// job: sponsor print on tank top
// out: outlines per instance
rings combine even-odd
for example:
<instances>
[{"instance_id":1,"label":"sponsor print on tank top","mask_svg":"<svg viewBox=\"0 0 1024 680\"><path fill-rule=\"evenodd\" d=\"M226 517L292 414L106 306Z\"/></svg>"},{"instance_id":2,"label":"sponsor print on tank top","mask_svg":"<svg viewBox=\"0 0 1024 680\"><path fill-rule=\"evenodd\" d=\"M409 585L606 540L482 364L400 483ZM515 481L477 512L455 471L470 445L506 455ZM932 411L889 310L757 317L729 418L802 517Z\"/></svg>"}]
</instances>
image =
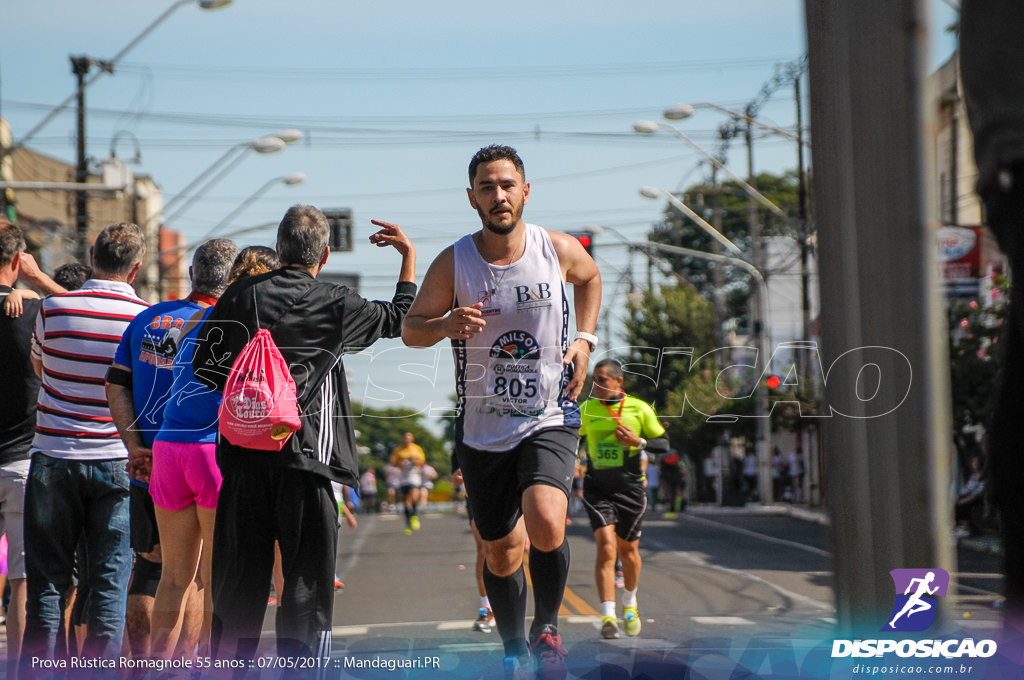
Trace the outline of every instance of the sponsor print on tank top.
<instances>
[{"instance_id":1,"label":"sponsor print on tank top","mask_svg":"<svg viewBox=\"0 0 1024 680\"><path fill-rule=\"evenodd\" d=\"M500 335L490 348L487 376L488 393L480 409L482 413L507 415L513 417L538 417L544 413L545 399L540 389L542 349L534 336L524 330L511 330Z\"/></svg>"},{"instance_id":2,"label":"sponsor print on tank top","mask_svg":"<svg viewBox=\"0 0 1024 680\"><path fill-rule=\"evenodd\" d=\"M557 255L546 233L539 227L528 224L524 240L523 256L508 266L497 266L483 261L470 234L455 244L455 302L466 300L468 304L480 303L487 323L482 332L470 340L453 342L458 392L467 445L483 450L505 450L538 428L563 424L564 412L560 397L564 370L561 361L564 351L568 309Z\"/></svg>"}]
</instances>

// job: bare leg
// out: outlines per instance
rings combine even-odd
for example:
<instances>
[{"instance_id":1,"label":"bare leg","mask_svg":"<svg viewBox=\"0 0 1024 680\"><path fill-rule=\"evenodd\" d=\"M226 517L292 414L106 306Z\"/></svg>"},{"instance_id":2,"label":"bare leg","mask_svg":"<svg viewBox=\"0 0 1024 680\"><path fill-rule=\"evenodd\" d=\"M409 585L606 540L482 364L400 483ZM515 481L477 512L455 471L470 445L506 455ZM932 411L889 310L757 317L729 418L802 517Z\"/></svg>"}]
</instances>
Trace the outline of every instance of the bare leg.
<instances>
[{"instance_id":1,"label":"bare leg","mask_svg":"<svg viewBox=\"0 0 1024 680\"><path fill-rule=\"evenodd\" d=\"M600 602L612 602L615 598L614 580L615 576L616 546L616 538L613 525L607 525L594 532L597 551L595 566L595 578Z\"/></svg>"},{"instance_id":2,"label":"bare leg","mask_svg":"<svg viewBox=\"0 0 1024 680\"><path fill-rule=\"evenodd\" d=\"M195 579L199 563L202 540L200 525L197 516L196 509L194 505L182 510L170 510L157 506L155 510L163 549L163 569L153 608L153 638L151 654L154 658L168 659L172 657L182 626L187 592Z\"/></svg>"},{"instance_id":3,"label":"bare leg","mask_svg":"<svg viewBox=\"0 0 1024 680\"><path fill-rule=\"evenodd\" d=\"M127 648L126 652L136 659L144 659L149 658L151 646L151 622L154 598L152 594L136 593L128 594L126 612L126 633L125 640ZM162 560L162 552L159 545L155 545L151 552L143 553L136 553L137 559L141 558L151 564L141 567L143 571L154 569L153 565L160 565ZM133 569L132 580L136 579L137 575ZM137 565L144 564L137 562L136 568L141 568Z\"/></svg>"},{"instance_id":4,"label":"bare leg","mask_svg":"<svg viewBox=\"0 0 1024 680\"><path fill-rule=\"evenodd\" d=\"M16 678L17 662L21 655L21 649L25 626L25 612L27 593L26 578L19 578L9 580L11 593L7 616L6 631L7 640L8 678Z\"/></svg>"},{"instance_id":5,"label":"bare leg","mask_svg":"<svg viewBox=\"0 0 1024 680\"><path fill-rule=\"evenodd\" d=\"M642 560L639 552L638 545L639 541L625 541L617 537L618 551L621 559L624 578L624 589L631 591L637 589L642 565Z\"/></svg>"}]
</instances>

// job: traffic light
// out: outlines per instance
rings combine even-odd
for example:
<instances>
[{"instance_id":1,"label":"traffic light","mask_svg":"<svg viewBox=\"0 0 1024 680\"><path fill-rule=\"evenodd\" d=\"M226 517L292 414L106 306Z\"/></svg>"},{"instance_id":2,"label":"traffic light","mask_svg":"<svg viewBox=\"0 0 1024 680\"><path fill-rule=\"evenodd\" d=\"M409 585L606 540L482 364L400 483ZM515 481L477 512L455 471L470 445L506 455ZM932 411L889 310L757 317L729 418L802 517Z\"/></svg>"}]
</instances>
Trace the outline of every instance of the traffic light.
<instances>
[{"instance_id":1,"label":"traffic light","mask_svg":"<svg viewBox=\"0 0 1024 680\"><path fill-rule=\"evenodd\" d=\"M593 257L593 235L589 232L570 232L569 234L578 240L590 256Z\"/></svg>"},{"instance_id":2,"label":"traffic light","mask_svg":"<svg viewBox=\"0 0 1024 680\"><path fill-rule=\"evenodd\" d=\"M351 209L347 208L339 208L341 209L324 210L323 213L327 219L330 229L330 236L329 245L331 251L352 251L352 230L353 222Z\"/></svg>"}]
</instances>

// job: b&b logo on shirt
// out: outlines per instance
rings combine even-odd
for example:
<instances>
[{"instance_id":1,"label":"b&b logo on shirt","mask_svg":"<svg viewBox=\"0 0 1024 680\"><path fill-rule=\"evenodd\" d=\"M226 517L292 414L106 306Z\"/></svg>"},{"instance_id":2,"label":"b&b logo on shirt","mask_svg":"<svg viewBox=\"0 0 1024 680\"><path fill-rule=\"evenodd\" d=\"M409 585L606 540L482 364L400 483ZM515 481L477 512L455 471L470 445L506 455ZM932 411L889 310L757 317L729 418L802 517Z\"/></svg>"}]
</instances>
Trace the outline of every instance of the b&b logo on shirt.
<instances>
[{"instance_id":1,"label":"b&b logo on shirt","mask_svg":"<svg viewBox=\"0 0 1024 680\"><path fill-rule=\"evenodd\" d=\"M550 283L546 282L539 282L534 287L524 285L514 286L517 300L517 311L532 311L551 307L551 300L553 296Z\"/></svg>"}]
</instances>

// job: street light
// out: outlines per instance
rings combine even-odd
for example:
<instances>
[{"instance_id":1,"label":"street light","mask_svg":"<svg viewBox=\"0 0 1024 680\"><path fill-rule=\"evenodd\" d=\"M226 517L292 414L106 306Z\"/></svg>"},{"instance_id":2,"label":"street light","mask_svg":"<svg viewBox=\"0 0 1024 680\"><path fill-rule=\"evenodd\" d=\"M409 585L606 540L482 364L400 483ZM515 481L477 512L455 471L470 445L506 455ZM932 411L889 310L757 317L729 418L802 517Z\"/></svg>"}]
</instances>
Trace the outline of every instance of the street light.
<instances>
[{"instance_id":1,"label":"street light","mask_svg":"<svg viewBox=\"0 0 1024 680\"><path fill-rule=\"evenodd\" d=\"M616 229L600 225L588 225L586 230L596 235L606 231L615 235L632 249L640 250L651 257L651 250L660 251L671 254L688 256L711 261L715 263L739 267L751 275L763 291L767 290L766 282L761 272L753 265L745 259L659 243L647 241L643 242L633 241ZM768 312L767 307L762 304L762 313L766 319ZM715 230L708 224L708 229ZM767 295L763 295L762 300L766 299Z\"/></svg>"},{"instance_id":2,"label":"street light","mask_svg":"<svg viewBox=\"0 0 1024 680\"><path fill-rule=\"evenodd\" d=\"M743 258L742 250L733 242L707 222L689 207L670 192L666 192L658 188L646 186L641 188L639 192L642 196L652 199L664 198L675 207L690 218L701 228L738 257Z\"/></svg>"},{"instance_id":3,"label":"street light","mask_svg":"<svg viewBox=\"0 0 1024 680\"><path fill-rule=\"evenodd\" d=\"M672 194L653 187L644 187L639 191L642 196L652 199L663 197L687 215L706 232L729 249L733 256L725 256L673 246L665 246L655 243L645 243L644 247L659 249L668 252L687 255L726 264L738 266L748 272L759 284L760 312L763 327L758 333L761 338L768 338L766 331L770 326L768 323L767 284L761 271L744 257L739 247ZM768 357L768 351L763 356Z\"/></svg>"},{"instance_id":4,"label":"street light","mask_svg":"<svg viewBox=\"0 0 1024 680\"><path fill-rule=\"evenodd\" d=\"M758 284L758 305L751 313L754 320L752 324L761 365L766 369L771 365L771 345L768 318L768 288L763 275L756 265L743 258L740 249L730 240L672 194L653 187L645 187L640 190L641 195L653 199L664 196L673 205L685 213L705 231L731 251L733 256L712 254L681 247L655 243L650 243L647 247L665 252L710 260L718 263L738 266L748 272ZM772 496L771 461L770 457L771 435L770 415L765 392L757 378L754 390L755 401L754 408L757 421L757 444L759 497L763 503ZM762 374L771 372L763 369Z\"/></svg>"},{"instance_id":5,"label":"street light","mask_svg":"<svg viewBox=\"0 0 1024 680\"><path fill-rule=\"evenodd\" d=\"M240 229L220 235L219 238L231 238L246 234L265 230L279 225L278 221L267 222L257 225ZM187 252L195 249L200 245L206 241L204 240L197 241L170 247L163 250L158 253L160 257L181 251Z\"/></svg>"},{"instance_id":6,"label":"street light","mask_svg":"<svg viewBox=\"0 0 1024 680\"><path fill-rule=\"evenodd\" d=\"M288 144L302 139L302 133L295 129L286 129L276 133L234 145L224 154L185 187L170 201L146 219L144 226L147 226L160 216L165 214L170 208L183 199L188 199L183 206L164 218L164 222L171 222L176 218L239 164L246 154L251 151L261 154L275 153L285 148ZM219 173L192 196L188 193L218 169ZM229 158L239 150L242 150L230 162L224 165Z\"/></svg>"},{"instance_id":7,"label":"street light","mask_svg":"<svg viewBox=\"0 0 1024 680\"><path fill-rule=\"evenodd\" d=\"M269 188L278 183L282 183L289 186L301 184L306 181L307 177L304 173L298 172L294 172L271 179L266 182L235 209L217 224L213 227L200 239L198 243L202 243L213 236L221 229L227 225L247 207L265 193Z\"/></svg>"},{"instance_id":8,"label":"street light","mask_svg":"<svg viewBox=\"0 0 1024 680\"><path fill-rule=\"evenodd\" d=\"M268 190L272 186L278 183L289 185L295 185L303 183L308 177L299 171L285 175L276 177L266 182L227 216L200 238L187 244L166 249L158 253L158 259L165 255L181 251L179 256L163 267L164 276L172 272L172 278L176 278L173 274L187 254L211 238L221 229L225 226L248 206ZM231 234L239 234L264 228L271 225L263 224L256 228L242 229Z\"/></svg>"},{"instance_id":9,"label":"street light","mask_svg":"<svg viewBox=\"0 0 1024 680\"><path fill-rule=\"evenodd\" d=\"M683 120L693 115L696 108L709 108L730 116L734 121L741 120L746 121L746 137L750 176L750 181L753 182L753 160L751 125L756 126L797 142L798 218L796 222L796 229L800 250L802 333L805 340L809 338L810 334L809 259L811 254L809 234L807 180L804 165L804 145L811 149L811 141L803 139L802 113L799 72L791 72L796 104L796 136L785 130L759 122L750 112L756 110L749 107L742 113L708 102L693 104L681 104L670 107L662 113L667 120ZM804 366L798 370L802 376L807 374ZM729 133L723 132L723 136Z\"/></svg>"},{"instance_id":10,"label":"street light","mask_svg":"<svg viewBox=\"0 0 1024 680\"><path fill-rule=\"evenodd\" d=\"M750 196L766 207L772 213L788 222L793 220L777 205L762 194L745 180L738 176L719 159L699 145L683 132L671 125L648 120L642 120L634 123L633 128L635 132L642 134L655 134L661 129L666 130L685 142L720 170L726 173L731 178Z\"/></svg>"},{"instance_id":11,"label":"street light","mask_svg":"<svg viewBox=\"0 0 1024 680\"><path fill-rule=\"evenodd\" d=\"M804 140L799 136L780 128L766 124L749 115L708 102L703 102L694 104L681 104L670 107L663 112L663 116L668 120L683 120L692 116L697 108L710 108L725 114L737 120L742 120L747 123L784 137L796 142L811 145L810 140Z\"/></svg>"}]
</instances>

